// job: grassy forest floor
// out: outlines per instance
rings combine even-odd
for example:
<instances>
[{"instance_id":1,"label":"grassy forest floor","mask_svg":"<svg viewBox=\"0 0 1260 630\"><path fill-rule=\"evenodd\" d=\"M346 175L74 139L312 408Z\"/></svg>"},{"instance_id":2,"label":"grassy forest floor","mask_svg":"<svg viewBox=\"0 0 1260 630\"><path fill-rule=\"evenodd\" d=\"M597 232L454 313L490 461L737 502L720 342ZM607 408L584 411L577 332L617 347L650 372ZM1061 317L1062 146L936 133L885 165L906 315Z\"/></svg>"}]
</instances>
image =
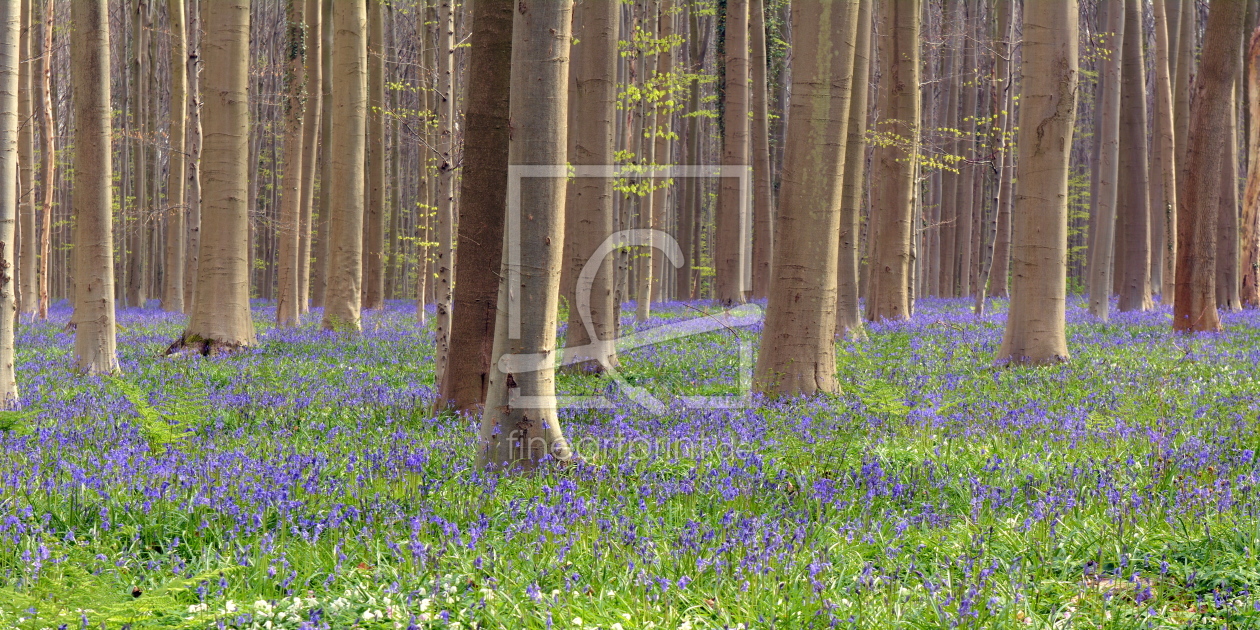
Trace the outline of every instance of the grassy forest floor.
<instances>
[{"instance_id":1,"label":"grassy forest floor","mask_svg":"<svg viewBox=\"0 0 1260 630\"><path fill-rule=\"evenodd\" d=\"M0 628L407 628L412 627L611 628L1161 628L1260 627L1260 434L1257 430L1260 313L1225 314L1226 334L1188 338L1171 335L1168 310L1116 316L1109 326L1089 322L1079 300L1069 306L1069 365L1028 371L992 367L1006 305L977 321L964 301L921 300L914 321L870 327L868 341L837 344L842 395L812 402L762 403L743 409L687 409L675 401L665 414L652 414L625 397L608 379L562 374L562 392L608 392L619 401L612 409L565 411L561 420L587 462L558 474L480 480L473 470L474 422L429 414L433 375L432 344L406 303L367 313L361 338L318 332L314 313L300 330L272 330L273 308L258 306L259 347L227 358L162 358L161 352L179 333L182 318L148 309L119 312L122 377L84 380L67 371L72 339L64 330L69 310L18 330L18 376L26 408L0 415ZM624 380L659 395L734 393L739 372L734 331L722 330L625 353ZM663 306L651 325L699 315L690 305Z\"/></svg>"}]
</instances>

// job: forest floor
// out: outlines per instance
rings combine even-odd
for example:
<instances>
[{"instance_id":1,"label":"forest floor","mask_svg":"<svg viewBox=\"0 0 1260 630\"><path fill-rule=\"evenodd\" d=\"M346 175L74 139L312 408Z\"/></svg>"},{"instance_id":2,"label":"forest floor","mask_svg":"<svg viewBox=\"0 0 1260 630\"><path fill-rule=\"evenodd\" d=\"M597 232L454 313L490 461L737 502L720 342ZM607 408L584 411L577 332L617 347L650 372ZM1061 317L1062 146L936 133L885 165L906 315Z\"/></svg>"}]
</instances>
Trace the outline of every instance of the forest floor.
<instances>
[{"instance_id":1,"label":"forest floor","mask_svg":"<svg viewBox=\"0 0 1260 630\"><path fill-rule=\"evenodd\" d=\"M1168 310L1115 316L1110 326L1090 323L1078 299L1069 305L1070 364L1038 370L993 367L1006 305L977 321L964 301L921 300L913 322L869 327L869 340L836 345L843 394L811 402L765 403L734 409L688 408L667 396L737 393L739 334L752 342L758 330L720 330L623 353L622 382L659 396L669 409L653 413L608 378L562 374L562 393L609 393L614 408L563 411L563 427L585 457L585 464L545 475L483 479L474 474L475 421L432 415L432 324L419 331L410 304L367 313L360 338L317 331L317 313L298 330L274 330L274 309L258 305L259 347L223 358L163 358L160 352L178 335L183 318L149 309L119 312L122 377L88 380L69 373L68 309L19 330L17 365L25 410L0 414L0 628L223 628L759 628L846 627L879 628L1239 628L1260 626L1260 434L1257 430L1260 312L1225 314L1228 333L1190 338L1172 335ZM700 317L694 306L662 307L650 325Z\"/></svg>"}]
</instances>

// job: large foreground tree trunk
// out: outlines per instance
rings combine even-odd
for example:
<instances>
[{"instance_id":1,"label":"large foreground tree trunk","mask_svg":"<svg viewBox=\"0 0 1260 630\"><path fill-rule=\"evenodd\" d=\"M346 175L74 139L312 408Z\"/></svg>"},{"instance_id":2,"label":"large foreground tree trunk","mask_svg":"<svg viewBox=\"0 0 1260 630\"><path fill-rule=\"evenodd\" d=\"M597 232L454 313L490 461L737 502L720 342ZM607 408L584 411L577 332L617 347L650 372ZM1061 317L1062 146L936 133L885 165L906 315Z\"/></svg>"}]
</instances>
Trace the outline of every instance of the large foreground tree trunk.
<instances>
[{"instance_id":1,"label":"large foreground tree trunk","mask_svg":"<svg viewBox=\"0 0 1260 630\"><path fill-rule=\"evenodd\" d=\"M73 321L75 328L74 364L77 371L89 374L111 374L119 371L116 353L112 224L110 58L108 8L106 0L75 0L71 4L73 28L71 32L71 78L74 89L74 211L75 293Z\"/></svg>"},{"instance_id":2,"label":"large foreground tree trunk","mask_svg":"<svg viewBox=\"0 0 1260 630\"><path fill-rule=\"evenodd\" d=\"M910 296L916 165L918 154L918 127L920 116L919 78L919 17L920 2L911 0L879 2L882 13L877 16L877 56L888 64L879 86L880 133L897 138L896 144L883 143L875 148L872 160L871 245L869 287L867 293L867 319L872 321L909 319L910 313ZM964 252L960 274L964 287L969 287L969 256ZM960 184L971 191L972 184L969 173ZM960 211L960 219L970 226L970 210L965 207L966 219ZM959 229L960 250L970 252L970 246L962 250L963 232ZM970 230L966 229L966 243L970 245ZM967 101L974 106L975 98L968 96Z\"/></svg>"},{"instance_id":3,"label":"large foreground tree trunk","mask_svg":"<svg viewBox=\"0 0 1260 630\"><path fill-rule=\"evenodd\" d=\"M1079 79L1078 4L1076 0L1056 2L1030 2L1024 6L1022 86L1018 144L1020 177L1013 215L1011 303L998 360L1016 364L1039 365L1066 361L1069 357L1065 335L1068 189L1069 169Z\"/></svg>"},{"instance_id":4,"label":"large foreground tree trunk","mask_svg":"<svg viewBox=\"0 0 1260 630\"><path fill-rule=\"evenodd\" d=\"M19 44L21 37L21 3L11 0L0 5L0 410L16 407L18 396L14 365L14 329L16 318L16 302L14 277L15 228L19 190L18 181L18 109L20 63Z\"/></svg>"},{"instance_id":5,"label":"large foreground tree trunk","mask_svg":"<svg viewBox=\"0 0 1260 630\"><path fill-rule=\"evenodd\" d=\"M792 13L794 45L815 54L797 56L794 63L787 143L782 174L782 191L776 231L782 246L776 249L766 320L754 378L754 388L761 393L777 395L808 395L836 392L834 335L840 218L848 132L858 9L858 0L795 4ZM884 0L879 3L881 24L880 37L904 41L918 32L918 1ZM895 64L887 80L914 93L917 102L917 54L908 76L902 64ZM882 51L894 49L881 43Z\"/></svg>"},{"instance_id":6,"label":"large foreground tree trunk","mask_svg":"<svg viewBox=\"0 0 1260 630\"><path fill-rule=\"evenodd\" d=\"M172 346L172 352L185 348L205 354L233 350L254 345L256 341L249 300L249 219L247 206L249 117L249 63L250 7L248 0L214 0L206 5L204 15L206 37L203 43L206 51L205 91L207 98L204 114L205 136L202 158L204 213L196 302L186 331Z\"/></svg>"},{"instance_id":7,"label":"large foreground tree trunk","mask_svg":"<svg viewBox=\"0 0 1260 630\"><path fill-rule=\"evenodd\" d=\"M583 321L577 295L583 269L593 255L613 232L613 179L605 177L580 177L570 182L566 196L565 251L568 284L563 288L569 314L566 334L564 363L575 365L575 369L602 371L604 365L617 366L614 338L613 268L611 255L591 263L598 266L584 291L589 300L590 322ZM571 119L576 122L568 138L568 160L575 166L604 166L613 164L617 89L616 76L620 6L603 0L578 0L574 6L575 39L579 42L572 50L570 93ZM590 345L597 340L604 343Z\"/></svg>"},{"instance_id":8,"label":"large foreground tree trunk","mask_svg":"<svg viewBox=\"0 0 1260 630\"><path fill-rule=\"evenodd\" d=\"M366 0L336 0L333 4L333 80L334 85L330 151L331 165L328 254L322 328L358 332L360 328L362 265L362 230L364 210L364 163L366 138L367 92Z\"/></svg>"},{"instance_id":9,"label":"large foreground tree trunk","mask_svg":"<svg viewBox=\"0 0 1260 630\"><path fill-rule=\"evenodd\" d=\"M519 233L506 235L508 239L519 238L519 262L508 260L502 270L490 385L480 427L477 467L495 470L534 469L545 460L567 462L574 456L559 424L556 407L554 375L555 343L560 271L562 261L566 181L562 178L533 177L520 180ZM514 16L511 72L512 131L509 156L509 165L564 165L567 157L567 98L572 1L568 0L519 4ZM528 358L519 368L504 362Z\"/></svg>"},{"instance_id":10,"label":"large foreground tree trunk","mask_svg":"<svg viewBox=\"0 0 1260 630\"><path fill-rule=\"evenodd\" d=\"M463 412L475 412L485 400L490 375L502 250L510 127L509 114L510 67L512 56L513 3L508 0L484 0L474 3L469 54L469 73L478 79L469 83L464 148L465 164L461 183L457 248L461 261L453 296L454 309L460 316L452 320L451 345L462 350L450 357L444 376L438 383L437 407Z\"/></svg>"},{"instance_id":11,"label":"large foreground tree trunk","mask_svg":"<svg viewBox=\"0 0 1260 630\"><path fill-rule=\"evenodd\" d=\"M1227 140L1230 97L1228 93L1238 72L1245 5L1244 0L1220 0L1212 4L1199 70L1196 76L1183 181L1178 196L1176 293L1174 305L1173 330L1189 333L1221 331L1216 300L1216 260L1217 222L1221 189L1220 174L1224 166L1222 148Z\"/></svg>"}]
</instances>

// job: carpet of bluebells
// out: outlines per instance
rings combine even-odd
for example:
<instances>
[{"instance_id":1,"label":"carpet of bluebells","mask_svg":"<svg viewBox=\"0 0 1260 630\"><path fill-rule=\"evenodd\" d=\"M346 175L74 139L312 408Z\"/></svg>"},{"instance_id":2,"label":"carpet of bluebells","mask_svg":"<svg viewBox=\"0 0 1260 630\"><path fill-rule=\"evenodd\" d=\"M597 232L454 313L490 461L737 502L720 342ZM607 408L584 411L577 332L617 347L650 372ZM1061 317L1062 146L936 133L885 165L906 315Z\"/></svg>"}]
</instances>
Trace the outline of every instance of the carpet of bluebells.
<instances>
[{"instance_id":1,"label":"carpet of bluebells","mask_svg":"<svg viewBox=\"0 0 1260 630\"><path fill-rule=\"evenodd\" d=\"M475 420L429 413L433 392L432 324L421 327L408 303L368 312L361 337L320 332L317 311L297 330L273 329L274 309L256 304L259 346L235 356L165 358L161 351L178 335L183 319L151 308L119 312L121 377L81 378L69 372L68 308L55 309L49 322L22 325L17 338L22 410L0 414L0 628L828 628L1260 628L1260 434L1256 430L1260 313L1226 313L1224 335L1173 336L1168 310L1116 315L1108 326L1090 321L1078 300L1069 309L1070 364L1034 370L993 366L1006 305L977 320L964 301L921 300L912 322L870 326L867 340L836 344L842 393L831 398L693 410L670 396L737 394L741 369L734 335L755 339L758 329L721 330L625 352L623 380L673 402L664 414L639 407L606 378L564 373L559 386L567 393L606 393L615 407L563 411L564 427L585 458L581 465L537 475L485 478L473 471ZM699 305L670 304L647 327L698 316Z\"/></svg>"}]
</instances>

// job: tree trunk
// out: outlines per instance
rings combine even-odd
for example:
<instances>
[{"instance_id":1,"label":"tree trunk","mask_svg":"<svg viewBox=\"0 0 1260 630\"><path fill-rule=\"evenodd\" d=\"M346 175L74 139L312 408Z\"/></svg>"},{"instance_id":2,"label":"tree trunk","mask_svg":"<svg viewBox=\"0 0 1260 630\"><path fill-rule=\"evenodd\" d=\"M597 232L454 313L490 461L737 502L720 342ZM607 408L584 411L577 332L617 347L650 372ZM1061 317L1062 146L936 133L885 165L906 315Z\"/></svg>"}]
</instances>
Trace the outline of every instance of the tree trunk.
<instances>
[{"instance_id":1,"label":"tree trunk","mask_svg":"<svg viewBox=\"0 0 1260 630\"><path fill-rule=\"evenodd\" d=\"M958 258L957 278L960 296L970 296L972 292L972 269L975 210L975 168L967 162L976 158L976 126L978 89L975 84L978 78L977 67L977 51L970 23L975 0L968 2L964 0L961 4L966 6L966 10L960 10L960 15L964 16L961 27L965 35L960 52L963 56L963 66L959 84L962 106L958 128L963 138L959 152L964 161L959 162L958 189L955 199L956 211L956 250Z\"/></svg>"},{"instance_id":2,"label":"tree trunk","mask_svg":"<svg viewBox=\"0 0 1260 630\"><path fill-rule=\"evenodd\" d=\"M378 309L384 307L384 239L385 217L385 128L384 41L383 2L379 0L368 0L368 86L367 197L365 217L363 308Z\"/></svg>"},{"instance_id":3,"label":"tree trunk","mask_svg":"<svg viewBox=\"0 0 1260 630\"><path fill-rule=\"evenodd\" d=\"M839 233L837 279L836 334L855 340L865 335L859 299L859 270L860 256L858 238L860 233L861 209L866 190L866 141L871 63L872 8L870 2L858 2L852 81L852 93L848 116Z\"/></svg>"},{"instance_id":4,"label":"tree trunk","mask_svg":"<svg viewBox=\"0 0 1260 630\"><path fill-rule=\"evenodd\" d=\"M1069 168L1079 78L1078 5L1076 0L1057 2L1031 2L1024 5L1022 83L1018 146L1020 177L1013 215L1011 303L998 360L1014 364L1038 365L1063 362L1069 359L1065 333L1068 190Z\"/></svg>"},{"instance_id":5,"label":"tree trunk","mask_svg":"<svg viewBox=\"0 0 1260 630\"><path fill-rule=\"evenodd\" d=\"M215 0L207 4L204 16L206 39L203 43L207 53L205 91L208 97L204 114L205 136L202 171L205 177L204 188L206 211L197 282L197 296L187 329L168 351L195 351L204 355L252 346L256 341L249 301L248 237L249 219L247 206L249 115L249 63L250 7L248 0Z\"/></svg>"},{"instance_id":6,"label":"tree trunk","mask_svg":"<svg viewBox=\"0 0 1260 630\"><path fill-rule=\"evenodd\" d=\"M1260 28L1252 33L1247 53L1247 102L1251 121L1248 132L1248 153L1250 157L1243 206L1241 242L1244 256L1242 300L1249 308L1260 308Z\"/></svg>"},{"instance_id":7,"label":"tree trunk","mask_svg":"<svg viewBox=\"0 0 1260 630\"><path fill-rule=\"evenodd\" d=\"M18 162L19 108L19 79L21 74L22 4L10 0L0 7L0 409L10 409L18 405L18 390L15 377L14 336L17 304L14 292L14 279L11 274L14 262L15 228L19 190L18 174L20 166Z\"/></svg>"},{"instance_id":8,"label":"tree trunk","mask_svg":"<svg viewBox=\"0 0 1260 630\"><path fill-rule=\"evenodd\" d=\"M777 276L771 284L763 335L753 383L754 389L763 394L794 396L836 392L834 336L840 224L843 186L836 186L846 174L847 134L851 128L850 107L854 76L855 42L859 25L857 0L822 3L797 3L792 12L795 46L816 53L795 57L787 143L781 179L781 192L777 231L782 247L776 249L773 268ZM918 1L883 0L879 1L880 49L884 55L897 51L907 53L910 63L894 63L885 82L908 100L918 103ZM884 103L896 106L896 97L887 97ZM915 42L909 50L904 47L907 42Z\"/></svg>"},{"instance_id":9,"label":"tree trunk","mask_svg":"<svg viewBox=\"0 0 1260 630\"><path fill-rule=\"evenodd\" d=\"M286 0L285 11L287 40L284 48L286 56L284 119L284 165L280 196L280 220L278 228L279 249L278 256L277 327L296 327L299 323L300 309L298 267L301 263L300 256L303 168L307 52L306 47L306 0Z\"/></svg>"},{"instance_id":10,"label":"tree trunk","mask_svg":"<svg viewBox=\"0 0 1260 630\"><path fill-rule=\"evenodd\" d=\"M171 88L169 136L165 258L163 272L163 291L162 306L165 311L180 313L184 311L185 217L187 207L185 201L185 182L187 167L185 159L185 136L187 89L187 75L184 70L187 54L184 0L168 0L167 5L170 33L170 71Z\"/></svg>"},{"instance_id":11,"label":"tree trunk","mask_svg":"<svg viewBox=\"0 0 1260 630\"><path fill-rule=\"evenodd\" d=\"M773 203L769 137L766 29L764 10L765 0L748 0L751 4L751 55L750 59L753 115L751 122L752 126L753 228L753 261L752 298L763 299L769 295L774 238L772 212Z\"/></svg>"},{"instance_id":12,"label":"tree trunk","mask_svg":"<svg viewBox=\"0 0 1260 630\"><path fill-rule=\"evenodd\" d=\"M749 168L749 154L748 107L749 103L748 40L749 0L728 0L726 8L725 53L725 97L723 113L723 154L722 163L724 167L745 169ZM715 299L726 306L744 302L744 262L746 255L745 233L747 208L741 205L740 181L732 177L724 177L721 182L716 211L713 264L715 268Z\"/></svg>"},{"instance_id":13,"label":"tree trunk","mask_svg":"<svg viewBox=\"0 0 1260 630\"><path fill-rule=\"evenodd\" d=\"M133 144L131 155L132 161L132 195L134 199L130 224L126 229L127 239L126 258L127 264L125 305L142 308L146 305L148 296L145 290L145 278L147 267L146 227L149 221L148 172L149 110L150 104L146 87L148 83L149 68L146 57L149 36L147 0L135 0L132 10L132 30L131 89Z\"/></svg>"},{"instance_id":14,"label":"tree trunk","mask_svg":"<svg viewBox=\"0 0 1260 630\"><path fill-rule=\"evenodd\" d=\"M1176 148L1177 206L1174 212L1174 218L1182 205L1180 197L1186 191L1184 179L1189 178L1187 156L1189 148L1189 136L1190 120L1193 114L1191 107L1191 77L1194 76L1196 54L1197 8L1195 0L1180 0L1181 6L1179 23L1180 27L1177 37L1177 60L1173 86L1174 108L1174 136ZM1177 217L1175 226L1180 230L1181 220ZM1174 248L1179 246L1180 239L1178 235ZM1180 254L1174 251L1175 256L1179 264Z\"/></svg>"},{"instance_id":15,"label":"tree trunk","mask_svg":"<svg viewBox=\"0 0 1260 630\"><path fill-rule=\"evenodd\" d=\"M20 61L18 120L19 125L18 150L18 160L20 193L18 213L14 218L18 235L7 255L15 260L17 281L15 286L17 306L21 314L33 317L38 310L37 289L37 253L35 200L36 196L34 181L34 138L35 124L32 116L34 95L33 71L34 67L31 40L33 36L32 0L21 0L21 31L17 55Z\"/></svg>"},{"instance_id":16,"label":"tree trunk","mask_svg":"<svg viewBox=\"0 0 1260 630\"><path fill-rule=\"evenodd\" d=\"M1227 90L1229 103L1225 121L1227 126L1225 142L1222 147L1223 153L1220 186L1219 219L1217 238L1216 290L1218 307L1227 311L1241 310L1239 264L1239 241L1238 168L1239 160L1237 138L1237 88L1239 81L1235 80L1233 86Z\"/></svg>"},{"instance_id":17,"label":"tree trunk","mask_svg":"<svg viewBox=\"0 0 1260 630\"><path fill-rule=\"evenodd\" d=\"M1156 196L1152 201L1152 220L1159 224L1158 237L1152 239L1153 254L1158 264L1159 278L1158 287L1163 304L1172 305L1175 288L1175 216L1177 183L1176 170L1176 148L1172 88L1172 64L1175 56L1170 46L1168 4L1167 0L1155 0L1154 5L1155 27L1155 114L1154 123L1155 141L1152 167Z\"/></svg>"},{"instance_id":18,"label":"tree trunk","mask_svg":"<svg viewBox=\"0 0 1260 630\"><path fill-rule=\"evenodd\" d=\"M1245 3L1240 0L1227 0L1213 3L1204 40L1200 66L1195 81L1194 108L1192 112L1181 187L1178 194L1176 292L1174 306L1173 330L1189 333L1218 331L1222 329L1217 311L1215 290L1217 222L1221 191L1220 174L1224 167L1222 150L1230 128L1227 121L1231 99L1228 92L1238 72ZM1189 16L1183 16L1183 23L1194 20ZM1184 38L1180 46L1188 46Z\"/></svg>"},{"instance_id":19,"label":"tree trunk","mask_svg":"<svg viewBox=\"0 0 1260 630\"><path fill-rule=\"evenodd\" d=\"M994 82L997 86L992 107L996 127L991 134L996 163L993 196L994 205L990 221L992 236L988 242L988 261L984 264L977 288L974 312L978 317L985 314L986 298L989 293L997 294L1000 279L1000 287L1005 294L1005 281L1009 268L1009 214L1004 215L1003 210L1011 196L1012 178L1008 176L1012 167L1013 157L1007 138L1011 131L1011 117L1013 82L1013 65L1009 56L1014 52L1014 8L1011 3L998 2L995 21L997 32L994 45ZM990 291L990 281L995 288ZM1003 245L999 253L999 242Z\"/></svg>"},{"instance_id":20,"label":"tree trunk","mask_svg":"<svg viewBox=\"0 0 1260 630\"><path fill-rule=\"evenodd\" d=\"M361 326L360 317L362 269L362 229L364 214L364 175L367 105L367 0L336 0L333 4L334 45L332 63L338 89L333 91L333 111L337 119L331 126L331 178L328 254L323 323L323 329L358 332Z\"/></svg>"},{"instance_id":21,"label":"tree trunk","mask_svg":"<svg viewBox=\"0 0 1260 630\"><path fill-rule=\"evenodd\" d=\"M451 355L444 377L438 384L437 406L465 413L476 412L485 400L490 372L496 320L499 278L502 256L510 124L510 68L512 56L513 3L503 0L484 0L474 3L468 61L470 75L478 78L469 84L464 147L465 164L461 185L458 245L461 261L458 280L453 291L453 309L461 315L451 321L451 345L462 350Z\"/></svg>"},{"instance_id":22,"label":"tree trunk","mask_svg":"<svg viewBox=\"0 0 1260 630\"><path fill-rule=\"evenodd\" d=\"M613 233L613 179L604 177L580 177L570 182L566 197L566 259L569 283L563 289L569 312L563 364L598 372L606 365L616 367L617 359L614 342L613 303L613 265L610 256L590 263L598 268L584 289L589 301L590 322L584 321L578 295L578 284L583 278L582 271L592 256ZM579 42L573 49L570 88L571 119L576 122L568 139L568 161L575 166L606 166L614 163L614 139L617 96L616 69L618 55L619 5L602 0L578 0L574 6L575 39Z\"/></svg>"},{"instance_id":23,"label":"tree trunk","mask_svg":"<svg viewBox=\"0 0 1260 630\"><path fill-rule=\"evenodd\" d=\"M1116 274L1122 274L1118 309L1123 312L1148 310L1152 307L1150 269L1150 242L1149 177L1145 65L1143 57L1142 0L1124 0L1125 31L1134 35L1124 38L1123 48L1122 71L1120 172L1117 205L1117 220L1122 226L1120 236L1124 241L1122 262L1120 248L1115 254Z\"/></svg>"},{"instance_id":24,"label":"tree trunk","mask_svg":"<svg viewBox=\"0 0 1260 630\"><path fill-rule=\"evenodd\" d=\"M333 194L333 164L336 159L333 155L332 125L334 103L332 86L334 35L334 9L332 0L321 0L323 20L321 31L321 80L320 89L322 93L320 143L326 150L320 165L320 189L319 210L313 231L315 235L312 245L314 259L311 295L313 307L324 308L332 253L330 223Z\"/></svg>"},{"instance_id":25,"label":"tree trunk","mask_svg":"<svg viewBox=\"0 0 1260 630\"><path fill-rule=\"evenodd\" d=\"M1093 227L1096 231L1089 253L1089 312L1103 322L1108 321L1110 300L1113 286L1113 247L1116 236L1116 205L1118 198L1120 150L1122 72L1129 70L1123 63L1127 22L1124 9L1127 0L1107 0L1108 22L1105 30L1112 35L1106 39L1107 52L1103 59L1101 100L1095 105L1100 108L1100 128L1095 131L1100 139L1096 179L1097 198L1093 201L1095 214Z\"/></svg>"},{"instance_id":26,"label":"tree trunk","mask_svg":"<svg viewBox=\"0 0 1260 630\"><path fill-rule=\"evenodd\" d=\"M316 171L320 162L320 150L323 101L322 27L324 18L321 0L306 0L305 54L306 58L306 105L303 121L303 152L301 168L302 178L300 183L301 205L298 229L299 233L298 262L298 310L301 315L309 311L311 287L312 228L314 215L314 198Z\"/></svg>"},{"instance_id":27,"label":"tree trunk","mask_svg":"<svg viewBox=\"0 0 1260 630\"><path fill-rule=\"evenodd\" d=\"M884 9L876 19L877 58L888 61L879 85L878 104L882 125L878 125L878 133L898 139L896 143L882 143L873 150L871 199L870 268L866 318L870 321L909 319L910 299L914 208L918 151L918 122L920 118L919 71L920 2L907 0L886 0L879 5ZM969 268L969 258L963 257L963 272ZM963 185L969 189L972 183L965 178ZM974 107L974 95L966 99Z\"/></svg>"},{"instance_id":28,"label":"tree trunk","mask_svg":"<svg viewBox=\"0 0 1260 630\"><path fill-rule=\"evenodd\" d=\"M499 294L490 385L480 427L477 467L497 470L534 469L546 459L565 463L574 456L561 430L556 412L554 361L560 268L562 261L566 181L562 178L534 178L520 180L519 232L504 239L519 238L519 262L508 260L503 266ZM567 128L567 97L572 3L568 0L521 4L514 16L511 68L512 132L509 155L510 165L564 165L566 160Z\"/></svg>"},{"instance_id":29,"label":"tree trunk","mask_svg":"<svg viewBox=\"0 0 1260 630\"><path fill-rule=\"evenodd\" d=\"M679 299L693 299L694 268L697 264L693 251L700 238L700 232L693 227L697 218L702 212L702 182L697 178L686 178L683 182L683 193L678 208L678 242L684 258L683 265L677 270L675 292ZM700 110L700 99L701 85L699 77L708 48L710 30L702 23L700 13L694 6L688 10L688 57L689 71L695 73L696 78L692 81L687 111L694 112ZM686 146L685 164L698 166L702 160L702 136L699 116L687 116L684 121Z\"/></svg>"},{"instance_id":30,"label":"tree trunk","mask_svg":"<svg viewBox=\"0 0 1260 630\"><path fill-rule=\"evenodd\" d=\"M188 204L186 258L183 283L184 291L184 308L186 312L193 308L199 260L201 213L200 157L202 142L200 75L200 45L201 39L200 0L188 0L188 57L186 63L186 73L188 78L187 127L187 188L186 195Z\"/></svg>"},{"instance_id":31,"label":"tree trunk","mask_svg":"<svg viewBox=\"0 0 1260 630\"><path fill-rule=\"evenodd\" d=\"M108 7L106 0L76 0L70 4L74 28L70 31L71 63L75 128L73 161L74 189L72 200L74 213L75 295L73 322L75 326L75 370L87 374L111 374L119 371L116 350L114 294L113 239L112 229L110 56Z\"/></svg>"},{"instance_id":32,"label":"tree trunk","mask_svg":"<svg viewBox=\"0 0 1260 630\"><path fill-rule=\"evenodd\" d=\"M48 274L53 255L52 239L53 227L53 194L57 188L54 177L57 166L57 148L53 140L53 84L52 80L53 58L53 0L43 0L43 25L40 29L39 54L35 67L34 80L38 87L37 91L38 101L34 103L39 113L39 156L40 164L39 187L43 197L43 204L39 216L39 319L48 320ZM32 10L31 15L31 25L40 16ZM33 36L30 43L36 43Z\"/></svg>"},{"instance_id":33,"label":"tree trunk","mask_svg":"<svg viewBox=\"0 0 1260 630\"><path fill-rule=\"evenodd\" d=\"M455 103L456 99L454 78L455 66L455 36L453 0L441 0L439 4L437 51L438 90L437 94L438 146L437 228L436 287L437 291L435 333L435 379L442 382L450 357L450 338L452 315L452 290L454 282L454 195Z\"/></svg>"},{"instance_id":34,"label":"tree trunk","mask_svg":"<svg viewBox=\"0 0 1260 630\"><path fill-rule=\"evenodd\" d=\"M954 165L952 170L942 173L942 185L943 199L941 213L939 264L939 278L940 295L946 297L957 297L958 278L957 241L959 213L956 200L961 176ZM962 85L961 77L963 56L961 46L950 46L947 50L948 79L944 87L948 91L943 119L947 130L944 144L947 154L955 155L959 152L958 141L954 134L960 125L958 115ZM946 15L957 14L955 8L962 0L947 0ZM955 20L954 24L961 27L961 20Z\"/></svg>"}]
</instances>

